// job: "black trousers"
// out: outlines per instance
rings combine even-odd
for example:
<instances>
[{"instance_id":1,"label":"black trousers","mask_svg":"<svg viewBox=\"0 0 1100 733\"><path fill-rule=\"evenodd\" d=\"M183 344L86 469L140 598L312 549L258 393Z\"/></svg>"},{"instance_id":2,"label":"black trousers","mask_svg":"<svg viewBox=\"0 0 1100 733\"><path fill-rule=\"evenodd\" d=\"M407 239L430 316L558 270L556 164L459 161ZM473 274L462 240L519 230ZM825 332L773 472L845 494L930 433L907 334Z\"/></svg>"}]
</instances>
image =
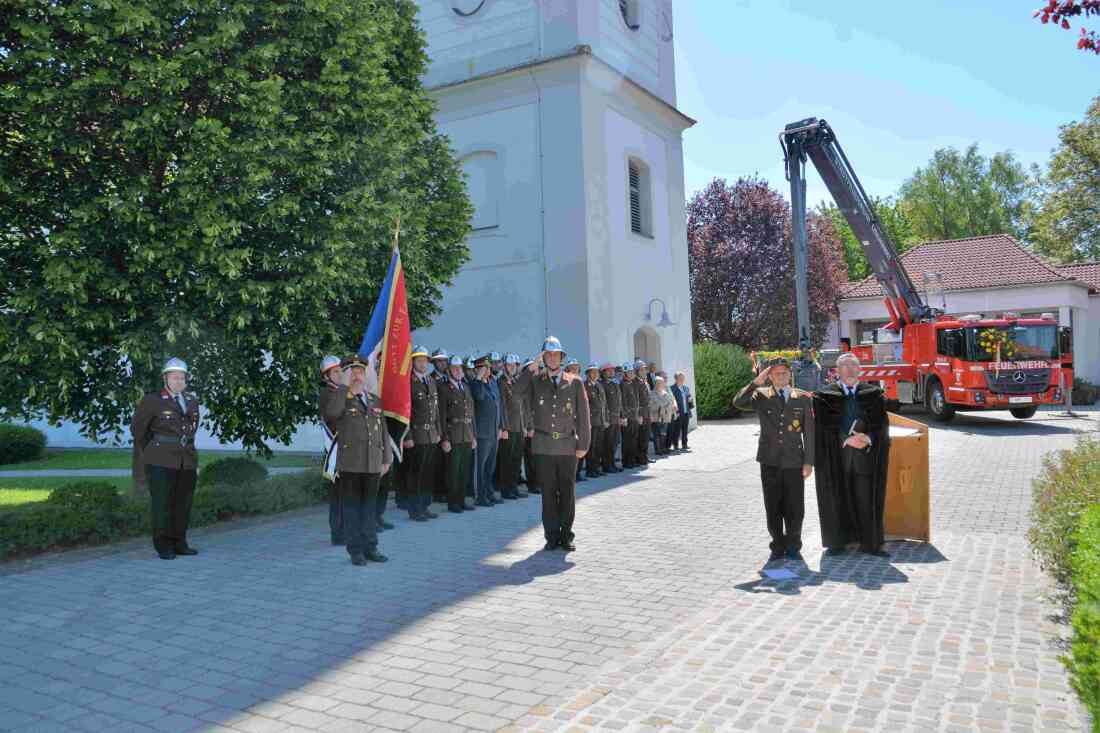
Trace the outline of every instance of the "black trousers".
<instances>
[{"instance_id":1,"label":"black trousers","mask_svg":"<svg viewBox=\"0 0 1100 733\"><path fill-rule=\"evenodd\" d=\"M523 463L525 479L529 490L532 489L538 490L537 468L535 464L534 457L532 450L532 438L525 436L524 443L524 454Z\"/></svg>"},{"instance_id":2,"label":"black trousers","mask_svg":"<svg viewBox=\"0 0 1100 733\"><path fill-rule=\"evenodd\" d=\"M767 527L772 540L770 546L771 552L784 553L791 549L798 551L802 548L801 531L804 518L804 481L801 468L784 468L762 464L760 466L766 515Z\"/></svg>"},{"instance_id":3,"label":"black trousers","mask_svg":"<svg viewBox=\"0 0 1100 733\"><path fill-rule=\"evenodd\" d=\"M602 431L601 444L601 451L600 470L605 473L615 468L615 450L620 434L620 426L617 424L613 424Z\"/></svg>"},{"instance_id":4,"label":"black trousers","mask_svg":"<svg viewBox=\"0 0 1100 733\"><path fill-rule=\"evenodd\" d=\"M599 473L603 458L602 454L603 450L603 436L604 432L603 428L593 427L591 431L590 445L588 451L583 460L584 464L584 470L588 476Z\"/></svg>"},{"instance_id":5,"label":"black trousers","mask_svg":"<svg viewBox=\"0 0 1100 733\"><path fill-rule=\"evenodd\" d=\"M572 530L575 517L575 480L577 461L575 455L544 455L536 454L534 458L542 495L542 519L545 537L548 542L571 541L574 537Z\"/></svg>"},{"instance_id":6,"label":"black trousers","mask_svg":"<svg viewBox=\"0 0 1100 733\"><path fill-rule=\"evenodd\" d=\"M404 450L404 482L405 506L410 516L414 518L427 511L432 501L434 466L440 452L438 444L418 444Z\"/></svg>"},{"instance_id":7,"label":"black trousers","mask_svg":"<svg viewBox=\"0 0 1100 733\"><path fill-rule=\"evenodd\" d=\"M464 505L467 485L472 467L472 447L470 443L452 444L450 453L445 454L447 485L448 490L447 497L448 506L453 509L460 508Z\"/></svg>"},{"instance_id":8,"label":"black trousers","mask_svg":"<svg viewBox=\"0 0 1100 733\"><path fill-rule=\"evenodd\" d=\"M498 448L498 489L504 494L512 495L518 493L518 486L520 469L524 456L525 439L522 433L515 433L509 432L509 438L500 441Z\"/></svg>"},{"instance_id":9,"label":"black trousers","mask_svg":"<svg viewBox=\"0 0 1100 733\"><path fill-rule=\"evenodd\" d=\"M341 472L337 480L337 484L343 508L345 542L349 555L363 554L377 549L377 531L376 516L377 496L379 492L380 474L374 473L357 473Z\"/></svg>"},{"instance_id":10,"label":"black trousers","mask_svg":"<svg viewBox=\"0 0 1100 733\"><path fill-rule=\"evenodd\" d=\"M329 513L330 539L333 544L344 544L342 502L336 481L329 486Z\"/></svg>"},{"instance_id":11,"label":"black trousers","mask_svg":"<svg viewBox=\"0 0 1100 733\"><path fill-rule=\"evenodd\" d=\"M638 425L638 433L636 437L636 462L643 465L648 462L648 454L651 431L651 424L647 423L643 423Z\"/></svg>"},{"instance_id":12,"label":"black trousers","mask_svg":"<svg viewBox=\"0 0 1100 733\"><path fill-rule=\"evenodd\" d=\"M625 467L632 467L639 464L637 457L637 449L638 431L639 425L635 422L628 421L627 425L622 429L622 465Z\"/></svg>"},{"instance_id":13,"label":"black trousers","mask_svg":"<svg viewBox=\"0 0 1100 733\"><path fill-rule=\"evenodd\" d=\"M379 523L383 520L383 516L386 508L389 494L391 490L396 494L399 490L399 485L397 479L397 473L391 464L391 469L387 472L385 476L381 476L376 494L375 510L376 518Z\"/></svg>"},{"instance_id":14,"label":"black trousers","mask_svg":"<svg viewBox=\"0 0 1100 733\"><path fill-rule=\"evenodd\" d=\"M187 548L186 534L189 527L189 521L197 474L196 470L173 469L146 464L146 473L151 502L151 517L153 544L157 552L170 552Z\"/></svg>"},{"instance_id":15,"label":"black trousers","mask_svg":"<svg viewBox=\"0 0 1100 733\"><path fill-rule=\"evenodd\" d=\"M669 425L668 444L668 448L687 447L688 429L689 416L681 414L676 417Z\"/></svg>"}]
</instances>

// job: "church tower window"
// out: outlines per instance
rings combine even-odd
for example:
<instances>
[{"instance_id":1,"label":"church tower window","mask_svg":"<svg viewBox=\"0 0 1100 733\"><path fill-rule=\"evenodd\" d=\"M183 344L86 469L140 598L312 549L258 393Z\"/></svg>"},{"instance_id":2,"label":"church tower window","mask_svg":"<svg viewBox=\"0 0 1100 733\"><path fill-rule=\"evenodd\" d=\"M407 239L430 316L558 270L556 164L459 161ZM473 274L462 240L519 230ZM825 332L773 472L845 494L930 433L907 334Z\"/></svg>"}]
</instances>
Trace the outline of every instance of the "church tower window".
<instances>
[{"instance_id":1,"label":"church tower window","mask_svg":"<svg viewBox=\"0 0 1100 733\"><path fill-rule=\"evenodd\" d=\"M650 175L648 167L642 161L631 157L628 161L628 193L630 224L630 228L633 233L647 237L652 237L652 212Z\"/></svg>"},{"instance_id":2,"label":"church tower window","mask_svg":"<svg viewBox=\"0 0 1100 733\"><path fill-rule=\"evenodd\" d=\"M499 157L495 151L475 151L461 159L462 167L466 175L467 192L474 211L470 224L473 231L493 228L499 226L499 204L502 193L502 178Z\"/></svg>"}]
</instances>

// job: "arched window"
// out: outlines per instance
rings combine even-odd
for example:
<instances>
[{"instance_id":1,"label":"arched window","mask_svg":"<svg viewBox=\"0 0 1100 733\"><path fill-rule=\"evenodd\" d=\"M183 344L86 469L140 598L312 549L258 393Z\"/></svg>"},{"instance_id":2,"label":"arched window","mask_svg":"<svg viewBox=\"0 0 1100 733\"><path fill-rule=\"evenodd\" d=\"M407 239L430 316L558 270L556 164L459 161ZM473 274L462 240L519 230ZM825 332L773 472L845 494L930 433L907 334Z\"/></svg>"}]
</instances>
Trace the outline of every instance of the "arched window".
<instances>
[{"instance_id":1,"label":"arched window","mask_svg":"<svg viewBox=\"0 0 1100 733\"><path fill-rule=\"evenodd\" d=\"M628 158L628 200L630 227L630 231L641 236L652 237L652 196L650 175L648 165L636 158Z\"/></svg>"},{"instance_id":2,"label":"arched window","mask_svg":"<svg viewBox=\"0 0 1100 733\"><path fill-rule=\"evenodd\" d=\"M493 151L478 151L468 155L462 159L462 166L466 176L467 191L471 202L475 209L471 221L471 228L478 231L499 226L499 210L502 193L502 185L499 156Z\"/></svg>"}]
</instances>

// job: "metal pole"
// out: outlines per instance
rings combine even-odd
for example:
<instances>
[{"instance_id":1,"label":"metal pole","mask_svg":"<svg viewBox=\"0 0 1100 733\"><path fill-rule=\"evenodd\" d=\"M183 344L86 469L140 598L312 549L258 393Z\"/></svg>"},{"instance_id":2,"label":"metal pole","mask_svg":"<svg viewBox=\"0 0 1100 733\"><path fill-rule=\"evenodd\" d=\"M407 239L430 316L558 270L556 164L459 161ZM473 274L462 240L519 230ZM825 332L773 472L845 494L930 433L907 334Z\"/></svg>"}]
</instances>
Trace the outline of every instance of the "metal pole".
<instances>
[{"instance_id":1,"label":"metal pole","mask_svg":"<svg viewBox=\"0 0 1100 733\"><path fill-rule=\"evenodd\" d=\"M810 334L810 321L808 299L808 261L806 227L806 187L804 162L801 150L798 145L790 145L788 159L788 172L790 181L792 213L792 241L795 269L798 345L801 353L799 363L793 373L796 386L805 389L813 390L818 387L817 370L811 363L810 352L812 346Z\"/></svg>"}]
</instances>

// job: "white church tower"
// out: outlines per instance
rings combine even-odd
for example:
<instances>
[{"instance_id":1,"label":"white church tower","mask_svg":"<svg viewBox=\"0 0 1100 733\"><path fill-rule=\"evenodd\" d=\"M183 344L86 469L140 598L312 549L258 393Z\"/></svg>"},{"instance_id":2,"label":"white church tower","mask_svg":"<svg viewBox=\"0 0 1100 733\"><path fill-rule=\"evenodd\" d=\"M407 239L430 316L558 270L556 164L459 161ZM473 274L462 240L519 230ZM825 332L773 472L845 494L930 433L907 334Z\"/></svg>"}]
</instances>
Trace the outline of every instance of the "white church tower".
<instances>
[{"instance_id":1,"label":"white church tower","mask_svg":"<svg viewBox=\"0 0 1100 733\"><path fill-rule=\"evenodd\" d=\"M682 143L681 135L694 121L676 109L671 0L417 0L432 66L423 81L438 103L437 123L462 161L475 210L468 245L472 255L444 296L443 311L432 326L414 333L415 342L463 353L477 349L535 353L546 333L558 336L569 354L585 362L642 357L670 373L683 368L693 384Z\"/></svg>"}]
</instances>

